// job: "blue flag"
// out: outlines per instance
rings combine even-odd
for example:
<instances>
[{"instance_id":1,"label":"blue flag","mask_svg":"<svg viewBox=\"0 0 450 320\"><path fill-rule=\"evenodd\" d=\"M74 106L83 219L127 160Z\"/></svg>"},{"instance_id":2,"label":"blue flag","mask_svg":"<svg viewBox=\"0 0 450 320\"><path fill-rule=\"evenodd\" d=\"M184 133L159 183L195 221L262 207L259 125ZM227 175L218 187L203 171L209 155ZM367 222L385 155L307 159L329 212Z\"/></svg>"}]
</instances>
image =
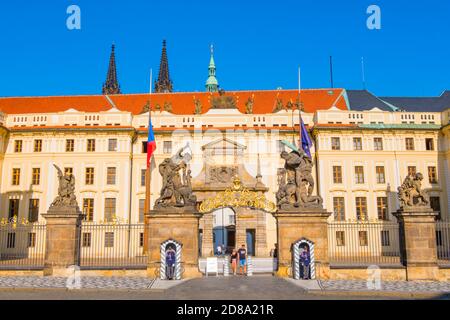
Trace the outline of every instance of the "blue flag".
<instances>
[{"instance_id":1,"label":"blue flag","mask_svg":"<svg viewBox=\"0 0 450 320\"><path fill-rule=\"evenodd\" d=\"M308 156L309 158L313 158L311 156L310 148L311 148L313 144L308 132L302 119L301 122L301 129L302 143L302 147L304 151Z\"/></svg>"}]
</instances>

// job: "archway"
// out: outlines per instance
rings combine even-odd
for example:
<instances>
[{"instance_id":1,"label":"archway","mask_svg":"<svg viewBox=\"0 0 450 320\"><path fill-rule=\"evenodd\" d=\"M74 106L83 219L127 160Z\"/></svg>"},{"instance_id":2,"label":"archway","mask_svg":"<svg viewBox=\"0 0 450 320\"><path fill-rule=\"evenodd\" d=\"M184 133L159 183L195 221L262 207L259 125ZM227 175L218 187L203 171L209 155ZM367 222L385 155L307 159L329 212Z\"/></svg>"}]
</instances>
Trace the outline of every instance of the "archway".
<instances>
[{"instance_id":1,"label":"archway","mask_svg":"<svg viewBox=\"0 0 450 320\"><path fill-rule=\"evenodd\" d=\"M212 212L213 220L213 247L216 254L222 253L223 254L229 254L236 246L236 212L231 208L227 207L218 209ZM221 248L219 253L218 251L219 247Z\"/></svg>"},{"instance_id":2,"label":"archway","mask_svg":"<svg viewBox=\"0 0 450 320\"><path fill-rule=\"evenodd\" d=\"M182 244L172 239L169 239L161 244L161 261L160 278L161 280L165 280L167 279L166 268L167 267L166 262L166 253L169 248L171 248L175 250L175 262L174 279L177 280L181 280L181 260L182 248Z\"/></svg>"},{"instance_id":3,"label":"archway","mask_svg":"<svg viewBox=\"0 0 450 320\"><path fill-rule=\"evenodd\" d=\"M315 266L314 243L306 238L302 238L292 244L292 259L293 267L292 265L293 274L293 278L297 280L301 279L303 275L300 266L300 257L301 251L307 248L309 252L310 260L309 275L308 279L316 279Z\"/></svg>"}]
</instances>

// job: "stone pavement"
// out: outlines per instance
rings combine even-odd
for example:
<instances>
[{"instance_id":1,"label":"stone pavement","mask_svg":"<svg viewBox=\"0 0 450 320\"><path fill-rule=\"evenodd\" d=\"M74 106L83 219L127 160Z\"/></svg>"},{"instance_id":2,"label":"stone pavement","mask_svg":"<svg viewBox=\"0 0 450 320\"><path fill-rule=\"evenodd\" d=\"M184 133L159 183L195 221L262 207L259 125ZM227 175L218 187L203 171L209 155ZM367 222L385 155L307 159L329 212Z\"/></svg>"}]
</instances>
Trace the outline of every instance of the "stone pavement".
<instances>
[{"instance_id":1,"label":"stone pavement","mask_svg":"<svg viewBox=\"0 0 450 320\"><path fill-rule=\"evenodd\" d=\"M397 292L421 292L444 293L450 293L450 282L424 281L381 281L381 290L376 290L374 291ZM367 285L367 281L363 280L329 280L325 281L318 281L319 286L325 291L371 291Z\"/></svg>"},{"instance_id":2,"label":"stone pavement","mask_svg":"<svg viewBox=\"0 0 450 320\"><path fill-rule=\"evenodd\" d=\"M425 293L443 298L450 298L450 282L408 282L404 281L386 282L381 282L381 290L368 290L366 281L333 280L321 281L304 281L267 276L239 277L212 277L178 281L162 281L158 279L150 279L142 277L81 277L81 290L67 290L67 278L23 276L24 277L0 277L0 299L10 299L22 297L37 299L41 298L56 299L64 298L91 299L161 299L190 300L194 299L207 300L266 300L329 299L333 297L337 299L383 298L412 298L414 293Z\"/></svg>"},{"instance_id":3,"label":"stone pavement","mask_svg":"<svg viewBox=\"0 0 450 320\"><path fill-rule=\"evenodd\" d=\"M81 277L81 289L113 289L136 290L149 290L155 283L155 279L151 279L142 277ZM68 278L62 277L48 277L26 276L20 277L0 277L0 288L26 288L30 289L49 288L57 288L62 289L67 288L67 282Z\"/></svg>"}]
</instances>

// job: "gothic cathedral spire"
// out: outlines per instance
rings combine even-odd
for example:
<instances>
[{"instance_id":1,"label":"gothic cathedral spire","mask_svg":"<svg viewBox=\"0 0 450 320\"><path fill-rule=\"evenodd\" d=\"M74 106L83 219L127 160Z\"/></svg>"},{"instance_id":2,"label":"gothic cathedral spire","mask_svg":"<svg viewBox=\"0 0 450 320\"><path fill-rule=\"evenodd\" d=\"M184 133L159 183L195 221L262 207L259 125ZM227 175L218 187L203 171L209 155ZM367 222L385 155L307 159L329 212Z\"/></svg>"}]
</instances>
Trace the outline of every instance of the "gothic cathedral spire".
<instances>
[{"instance_id":1,"label":"gothic cathedral spire","mask_svg":"<svg viewBox=\"0 0 450 320\"><path fill-rule=\"evenodd\" d=\"M115 46L113 43L110 58L108 71L106 81L103 86L102 91L103 95L121 94L120 86L119 86L117 78L117 74L115 56Z\"/></svg>"},{"instance_id":2,"label":"gothic cathedral spire","mask_svg":"<svg viewBox=\"0 0 450 320\"><path fill-rule=\"evenodd\" d=\"M216 68L214 58L214 48L212 44L211 47L211 55L209 67L209 76L206 82L206 91L209 92L217 92L219 87L218 81L216 77Z\"/></svg>"},{"instance_id":3,"label":"gothic cathedral spire","mask_svg":"<svg viewBox=\"0 0 450 320\"><path fill-rule=\"evenodd\" d=\"M161 59L160 64L160 68L158 78L156 82L155 83L155 92L158 93L163 93L172 92L173 90L173 84L171 80L170 81L169 68L166 45L166 40L163 40L163 45Z\"/></svg>"}]
</instances>

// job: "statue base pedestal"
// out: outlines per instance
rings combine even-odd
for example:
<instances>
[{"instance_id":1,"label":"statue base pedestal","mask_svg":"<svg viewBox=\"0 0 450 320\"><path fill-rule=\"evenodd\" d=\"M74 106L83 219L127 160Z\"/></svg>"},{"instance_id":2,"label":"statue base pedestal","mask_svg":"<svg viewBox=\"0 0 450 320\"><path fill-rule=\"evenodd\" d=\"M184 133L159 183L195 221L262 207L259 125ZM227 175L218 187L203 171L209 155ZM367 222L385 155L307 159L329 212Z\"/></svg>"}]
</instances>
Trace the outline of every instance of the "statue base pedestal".
<instances>
[{"instance_id":1,"label":"statue base pedestal","mask_svg":"<svg viewBox=\"0 0 450 320\"><path fill-rule=\"evenodd\" d=\"M71 207L53 207L49 209L48 213L42 215L46 220L46 247L44 267L44 276L67 276L68 272L72 272L67 267L74 266L79 266L80 242L81 234L81 230L80 226L83 215L77 206Z\"/></svg>"},{"instance_id":2,"label":"statue base pedestal","mask_svg":"<svg viewBox=\"0 0 450 320\"><path fill-rule=\"evenodd\" d=\"M199 245L198 241L199 235L199 220L202 215L192 207L180 208L174 207L172 208L164 208L150 211L146 216L147 237L148 253L148 262L147 273L149 277L154 277L159 274L161 263L161 245L168 240L174 240L181 245L181 278L194 278L202 276L198 266L199 250Z\"/></svg>"},{"instance_id":3,"label":"statue base pedestal","mask_svg":"<svg viewBox=\"0 0 450 320\"><path fill-rule=\"evenodd\" d=\"M318 208L298 208L298 210L280 210L273 214L277 221L278 247L278 261L279 265L276 275L282 277L292 277L293 264L292 259L292 247L294 243L303 238L311 241L314 245L314 254L316 273L316 279L328 279L330 272L328 253L328 239L327 220L331 214L324 209Z\"/></svg>"},{"instance_id":4,"label":"statue base pedestal","mask_svg":"<svg viewBox=\"0 0 450 320\"><path fill-rule=\"evenodd\" d=\"M424 206L402 208L393 214L397 219L400 225L400 243L402 262L406 265L408 281L421 280L437 280L439 271L438 264L436 244L436 234L435 219L437 215L430 207Z\"/></svg>"}]
</instances>

